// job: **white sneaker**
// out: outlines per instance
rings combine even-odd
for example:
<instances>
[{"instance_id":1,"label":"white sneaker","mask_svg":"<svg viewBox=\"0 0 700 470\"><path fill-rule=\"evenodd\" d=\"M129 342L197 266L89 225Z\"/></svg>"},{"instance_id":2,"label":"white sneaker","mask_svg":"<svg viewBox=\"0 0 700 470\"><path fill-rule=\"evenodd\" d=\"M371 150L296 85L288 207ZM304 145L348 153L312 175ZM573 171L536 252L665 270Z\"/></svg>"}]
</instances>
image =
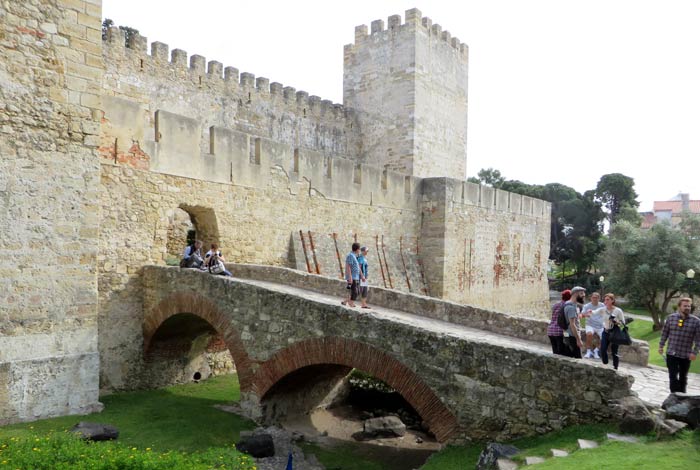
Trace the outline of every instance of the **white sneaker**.
<instances>
[{"instance_id":1,"label":"white sneaker","mask_svg":"<svg viewBox=\"0 0 700 470\"><path fill-rule=\"evenodd\" d=\"M593 353L594 355L593 357L596 359L600 359L599 353L599 349L597 348L596 348Z\"/></svg>"},{"instance_id":2,"label":"white sneaker","mask_svg":"<svg viewBox=\"0 0 700 470\"><path fill-rule=\"evenodd\" d=\"M587 359L593 358L593 352L589 349L588 349L584 357Z\"/></svg>"}]
</instances>

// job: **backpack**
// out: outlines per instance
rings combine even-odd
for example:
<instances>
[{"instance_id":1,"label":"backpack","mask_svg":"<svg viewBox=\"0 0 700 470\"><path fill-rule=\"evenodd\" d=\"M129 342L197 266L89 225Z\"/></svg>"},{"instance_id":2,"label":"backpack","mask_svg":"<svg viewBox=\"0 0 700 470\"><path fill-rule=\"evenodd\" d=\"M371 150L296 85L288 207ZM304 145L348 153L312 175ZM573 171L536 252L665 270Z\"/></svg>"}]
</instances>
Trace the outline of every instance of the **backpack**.
<instances>
[{"instance_id":1,"label":"backpack","mask_svg":"<svg viewBox=\"0 0 700 470\"><path fill-rule=\"evenodd\" d=\"M222 274L225 270L225 266L223 262L219 258L219 253L213 252L208 262L209 272L213 274Z\"/></svg>"},{"instance_id":2,"label":"backpack","mask_svg":"<svg viewBox=\"0 0 700 470\"><path fill-rule=\"evenodd\" d=\"M569 328L569 322L566 316L565 311L565 303L561 302L558 308L557 317L557 324L560 328L564 330L568 330Z\"/></svg>"}]
</instances>

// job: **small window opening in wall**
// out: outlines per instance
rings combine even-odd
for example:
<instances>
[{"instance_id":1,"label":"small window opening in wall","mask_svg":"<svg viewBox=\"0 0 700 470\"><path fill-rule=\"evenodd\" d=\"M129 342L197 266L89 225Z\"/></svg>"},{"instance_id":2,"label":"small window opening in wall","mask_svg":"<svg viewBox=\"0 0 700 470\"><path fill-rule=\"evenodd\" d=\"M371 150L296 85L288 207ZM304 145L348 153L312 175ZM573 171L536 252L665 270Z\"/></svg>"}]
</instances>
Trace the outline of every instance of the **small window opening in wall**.
<instances>
[{"instance_id":1,"label":"small window opening in wall","mask_svg":"<svg viewBox=\"0 0 700 470\"><path fill-rule=\"evenodd\" d=\"M144 66L144 60L142 59L140 59L140 69L143 70Z\"/></svg>"},{"instance_id":2,"label":"small window opening in wall","mask_svg":"<svg viewBox=\"0 0 700 470\"><path fill-rule=\"evenodd\" d=\"M303 108L303 117L306 117L306 108Z\"/></svg>"},{"instance_id":3,"label":"small window opening in wall","mask_svg":"<svg viewBox=\"0 0 700 470\"><path fill-rule=\"evenodd\" d=\"M361 164L356 164L354 167L353 178L353 182L356 184L361 184L362 182L362 171Z\"/></svg>"},{"instance_id":4,"label":"small window opening in wall","mask_svg":"<svg viewBox=\"0 0 700 470\"><path fill-rule=\"evenodd\" d=\"M409 176L405 176L404 180L405 188L405 192L408 196L409 195L411 194L411 177Z\"/></svg>"},{"instance_id":5,"label":"small window opening in wall","mask_svg":"<svg viewBox=\"0 0 700 470\"><path fill-rule=\"evenodd\" d=\"M261 157L261 138L249 138L249 160L251 164L260 165Z\"/></svg>"},{"instance_id":6,"label":"small window opening in wall","mask_svg":"<svg viewBox=\"0 0 700 470\"><path fill-rule=\"evenodd\" d=\"M331 178L332 176L332 162L330 157L326 157L325 159L324 157L324 172L327 178Z\"/></svg>"},{"instance_id":7,"label":"small window opening in wall","mask_svg":"<svg viewBox=\"0 0 700 470\"><path fill-rule=\"evenodd\" d=\"M250 104L251 102L251 94L249 91L248 94L247 103Z\"/></svg>"},{"instance_id":8,"label":"small window opening in wall","mask_svg":"<svg viewBox=\"0 0 700 470\"><path fill-rule=\"evenodd\" d=\"M202 83L202 76L199 76L198 79L199 84L201 87Z\"/></svg>"},{"instance_id":9,"label":"small window opening in wall","mask_svg":"<svg viewBox=\"0 0 700 470\"><path fill-rule=\"evenodd\" d=\"M194 383L195 382L199 382L202 378L202 376L200 372L195 372L193 376Z\"/></svg>"},{"instance_id":10,"label":"small window opening in wall","mask_svg":"<svg viewBox=\"0 0 700 470\"><path fill-rule=\"evenodd\" d=\"M209 129L209 145L210 147L209 152L211 155L215 155L215 130L213 125Z\"/></svg>"},{"instance_id":11,"label":"small window opening in wall","mask_svg":"<svg viewBox=\"0 0 700 470\"><path fill-rule=\"evenodd\" d=\"M299 171L299 149L295 147L293 155L293 172L298 173Z\"/></svg>"},{"instance_id":12,"label":"small window opening in wall","mask_svg":"<svg viewBox=\"0 0 700 470\"><path fill-rule=\"evenodd\" d=\"M383 169L381 180L381 189L383 190L387 190L388 185L387 181L388 177L388 173L387 175L388 170L385 168Z\"/></svg>"}]
</instances>

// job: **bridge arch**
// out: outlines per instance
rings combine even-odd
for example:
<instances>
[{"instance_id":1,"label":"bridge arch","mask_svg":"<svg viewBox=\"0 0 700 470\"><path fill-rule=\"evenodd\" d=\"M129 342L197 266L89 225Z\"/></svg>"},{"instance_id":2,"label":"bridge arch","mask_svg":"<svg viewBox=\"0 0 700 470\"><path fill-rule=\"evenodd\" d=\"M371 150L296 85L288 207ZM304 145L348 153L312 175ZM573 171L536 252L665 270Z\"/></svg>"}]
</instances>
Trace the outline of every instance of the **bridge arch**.
<instances>
[{"instance_id":1,"label":"bridge arch","mask_svg":"<svg viewBox=\"0 0 700 470\"><path fill-rule=\"evenodd\" d=\"M383 381L401 394L404 398L428 424L431 431L441 443L446 441L458 430L458 422L454 415L426 383L413 371L392 356L370 345L350 339L337 337L324 337L303 340L277 352L259 367L254 378L254 392L262 401L278 382L299 369L313 366L334 365L360 369Z\"/></svg>"},{"instance_id":2,"label":"bridge arch","mask_svg":"<svg viewBox=\"0 0 700 470\"><path fill-rule=\"evenodd\" d=\"M148 354L152 341L158 330L167 320L177 315L190 314L205 320L215 331L221 335L236 365L241 391L250 391L253 387L252 361L244 348L239 333L231 323L230 319L219 310L216 305L205 297L195 292L177 292L162 300L146 314L143 324L143 338L144 354Z\"/></svg>"}]
</instances>

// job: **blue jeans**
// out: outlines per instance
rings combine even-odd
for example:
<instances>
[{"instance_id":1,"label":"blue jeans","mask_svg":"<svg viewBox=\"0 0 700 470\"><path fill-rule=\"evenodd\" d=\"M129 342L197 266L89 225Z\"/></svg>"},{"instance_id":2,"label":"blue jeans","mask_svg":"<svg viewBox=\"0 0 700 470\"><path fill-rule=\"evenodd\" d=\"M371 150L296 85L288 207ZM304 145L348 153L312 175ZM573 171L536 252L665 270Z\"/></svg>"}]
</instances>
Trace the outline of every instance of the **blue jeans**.
<instances>
[{"instance_id":1,"label":"blue jeans","mask_svg":"<svg viewBox=\"0 0 700 470\"><path fill-rule=\"evenodd\" d=\"M618 353L619 349L619 344L613 344L609 342L609 334L607 330L604 330L602 335L600 349L600 353L603 364L608 364L608 347L611 346L612 354L612 360L614 368L617 370L619 365L619 357Z\"/></svg>"}]
</instances>

